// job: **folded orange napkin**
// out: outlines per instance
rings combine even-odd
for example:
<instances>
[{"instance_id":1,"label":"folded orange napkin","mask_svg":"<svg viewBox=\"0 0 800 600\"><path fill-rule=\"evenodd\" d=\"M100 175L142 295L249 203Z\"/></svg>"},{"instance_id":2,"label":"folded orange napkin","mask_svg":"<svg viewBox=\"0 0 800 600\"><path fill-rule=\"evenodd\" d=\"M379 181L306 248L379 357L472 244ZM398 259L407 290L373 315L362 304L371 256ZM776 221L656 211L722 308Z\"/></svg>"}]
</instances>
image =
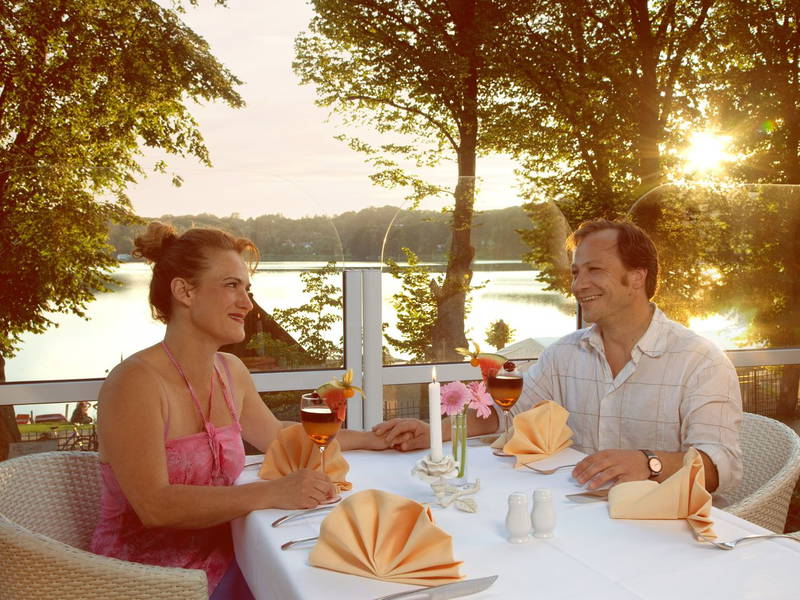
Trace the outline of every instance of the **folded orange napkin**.
<instances>
[{"instance_id":1,"label":"folded orange napkin","mask_svg":"<svg viewBox=\"0 0 800 600\"><path fill-rule=\"evenodd\" d=\"M682 468L660 484L649 480L620 483L611 488L608 495L609 513L612 518L629 519L686 519L696 534L710 538L716 538L710 513L712 504L712 497L705 487L704 465L701 457L697 450L691 448L685 455Z\"/></svg>"},{"instance_id":2,"label":"folded orange napkin","mask_svg":"<svg viewBox=\"0 0 800 600\"><path fill-rule=\"evenodd\" d=\"M321 460L318 446L308 437L301 423L282 429L274 441L270 444L259 472L259 477L266 480L276 479L289 474L303 468L314 469L319 469ZM325 472L341 491L346 491L352 489L352 483L346 481L349 465L342 454L339 442L335 438L325 449Z\"/></svg>"},{"instance_id":3,"label":"folded orange napkin","mask_svg":"<svg viewBox=\"0 0 800 600\"><path fill-rule=\"evenodd\" d=\"M543 459L560 451L572 445L572 431L566 424L569 414L567 410L552 401L544 401L526 411L515 416L513 421L514 427L512 436L504 445L502 449L504 453L516 456L516 467Z\"/></svg>"},{"instance_id":4,"label":"folded orange napkin","mask_svg":"<svg viewBox=\"0 0 800 600\"><path fill-rule=\"evenodd\" d=\"M326 517L321 526L319 539L309 555L309 563L314 566L355 575L400 583L430 586L454 582L464 577L458 572L462 562L453 560L452 537L434 525L429 507L397 495L371 488L349 496Z\"/></svg>"}]
</instances>

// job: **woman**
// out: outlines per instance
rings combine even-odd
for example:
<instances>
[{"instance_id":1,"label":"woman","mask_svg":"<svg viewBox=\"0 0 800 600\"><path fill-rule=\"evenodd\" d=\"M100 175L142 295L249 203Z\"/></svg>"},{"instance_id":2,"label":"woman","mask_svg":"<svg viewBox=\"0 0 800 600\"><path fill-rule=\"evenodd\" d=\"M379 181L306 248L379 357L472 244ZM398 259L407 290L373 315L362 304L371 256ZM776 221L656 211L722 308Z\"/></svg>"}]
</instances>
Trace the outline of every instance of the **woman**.
<instances>
[{"instance_id":1,"label":"woman","mask_svg":"<svg viewBox=\"0 0 800 600\"><path fill-rule=\"evenodd\" d=\"M231 595L227 582L241 578L233 557L229 521L258 508L311 508L334 495L332 483L318 471L302 470L277 480L232 487L245 462L242 437L264 452L282 426L261 400L246 367L235 356L216 352L220 346L244 339L244 317L253 307L248 295L250 272L243 256L255 263L259 254L252 242L212 229L192 229L178 237L171 226L152 222L144 235L136 238L134 254L153 263L150 302L154 317L167 324L164 341L131 356L112 371L100 390L98 422L103 490L101 517L92 541L93 552L141 563L206 570L211 595L225 575L224 594ZM342 432L342 447L386 447L381 439L367 432Z\"/></svg>"}]
</instances>

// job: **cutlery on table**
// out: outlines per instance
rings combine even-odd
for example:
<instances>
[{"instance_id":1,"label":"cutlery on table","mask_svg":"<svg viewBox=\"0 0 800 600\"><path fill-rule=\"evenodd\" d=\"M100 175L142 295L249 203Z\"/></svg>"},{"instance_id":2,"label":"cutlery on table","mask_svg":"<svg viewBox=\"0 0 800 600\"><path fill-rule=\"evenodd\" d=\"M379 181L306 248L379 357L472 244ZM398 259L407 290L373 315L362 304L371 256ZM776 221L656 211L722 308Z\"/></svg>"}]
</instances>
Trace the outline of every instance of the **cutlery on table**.
<instances>
[{"instance_id":1,"label":"cutlery on table","mask_svg":"<svg viewBox=\"0 0 800 600\"><path fill-rule=\"evenodd\" d=\"M297 545L300 545L305 543L314 542L319 539L319 536L313 536L315 537L304 538L295 540L291 540L281 545L281 550L287 550Z\"/></svg>"},{"instance_id":2,"label":"cutlery on table","mask_svg":"<svg viewBox=\"0 0 800 600\"><path fill-rule=\"evenodd\" d=\"M584 503L603 501L607 500L610 487L605 489L600 489L571 494L567 494L565 497L573 502Z\"/></svg>"},{"instance_id":3,"label":"cutlery on table","mask_svg":"<svg viewBox=\"0 0 800 600\"><path fill-rule=\"evenodd\" d=\"M725 550L732 550L740 543L746 541L758 539L785 538L800 542L800 539L790 535L773 533L774 534L758 534L748 535L728 541L724 541L720 542L706 537L698 533L698 537L718 548Z\"/></svg>"},{"instance_id":4,"label":"cutlery on table","mask_svg":"<svg viewBox=\"0 0 800 600\"><path fill-rule=\"evenodd\" d=\"M577 464L571 464L561 465L553 468L547 469L538 468L529 464L524 464L525 467L531 470L540 474L544 474L546 475L551 474L557 471L557 470L569 467L575 467Z\"/></svg>"},{"instance_id":5,"label":"cutlery on table","mask_svg":"<svg viewBox=\"0 0 800 600\"><path fill-rule=\"evenodd\" d=\"M495 575L489 577L473 579L419 589L412 590L379 597L374 600L446 600L473 594L480 592L490 587L496 580L499 576Z\"/></svg>"},{"instance_id":6,"label":"cutlery on table","mask_svg":"<svg viewBox=\"0 0 800 600\"><path fill-rule=\"evenodd\" d=\"M332 510L336 504L327 505L305 510L278 518L270 525L273 527L277 527L291 520L309 515L315 513Z\"/></svg>"}]
</instances>

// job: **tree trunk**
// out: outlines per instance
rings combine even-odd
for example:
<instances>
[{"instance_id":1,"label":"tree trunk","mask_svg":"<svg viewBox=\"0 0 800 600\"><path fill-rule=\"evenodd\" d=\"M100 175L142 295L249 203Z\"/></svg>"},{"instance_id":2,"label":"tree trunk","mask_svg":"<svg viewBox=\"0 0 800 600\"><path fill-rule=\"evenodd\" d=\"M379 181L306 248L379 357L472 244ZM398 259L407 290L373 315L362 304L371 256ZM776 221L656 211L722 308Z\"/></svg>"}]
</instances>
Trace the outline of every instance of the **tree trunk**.
<instances>
[{"instance_id":1,"label":"tree trunk","mask_svg":"<svg viewBox=\"0 0 800 600\"><path fill-rule=\"evenodd\" d=\"M435 281L431 281L431 290L436 300L437 312L432 331L431 359L437 361L463 359L454 349L467 346L464 328L466 313L466 296L471 283L472 275L471 265L475 252L471 242L471 231L475 192L476 156L478 125L478 84L477 37L475 20L476 10L476 0L449 0L448 5L457 34L457 51L466 61L468 68L465 79L461 107L454 116L459 124L459 145L457 151L459 179L455 189L455 205L453 214L451 242L445 278L441 288Z\"/></svg>"},{"instance_id":2,"label":"tree trunk","mask_svg":"<svg viewBox=\"0 0 800 600\"><path fill-rule=\"evenodd\" d=\"M15 409L12 404L7 406L0 406L0 461L8 459L10 443L21 441L21 436L16 421ZM0 381L5 381L5 373L4 371L5 361L4 357L0 355Z\"/></svg>"},{"instance_id":3,"label":"tree trunk","mask_svg":"<svg viewBox=\"0 0 800 600\"><path fill-rule=\"evenodd\" d=\"M637 198L659 185L662 181L662 177L659 145L662 135L659 113L659 94L656 73L656 61L648 55L641 58L643 72L638 92L639 108L637 117L639 122L639 136L637 142L639 169L638 173L640 184L637 194Z\"/></svg>"},{"instance_id":4,"label":"tree trunk","mask_svg":"<svg viewBox=\"0 0 800 600\"><path fill-rule=\"evenodd\" d=\"M441 288L435 281L431 280L431 288L437 303L437 312L432 331L432 360L439 361L463 359L454 349L467 346L464 328L466 313L466 295L470 285L472 276L471 263L475 252L470 241L471 227L474 199L474 176L460 176L455 192L455 207L453 217L451 243L445 279Z\"/></svg>"}]
</instances>

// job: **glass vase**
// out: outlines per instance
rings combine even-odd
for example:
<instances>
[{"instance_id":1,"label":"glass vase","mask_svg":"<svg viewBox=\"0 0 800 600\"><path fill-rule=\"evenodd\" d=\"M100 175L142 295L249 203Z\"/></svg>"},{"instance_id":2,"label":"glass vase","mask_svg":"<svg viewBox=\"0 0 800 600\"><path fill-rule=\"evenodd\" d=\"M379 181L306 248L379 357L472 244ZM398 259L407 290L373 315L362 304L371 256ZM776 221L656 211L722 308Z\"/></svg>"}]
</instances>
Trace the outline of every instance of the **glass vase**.
<instances>
[{"instance_id":1,"label":"glass vase","mask_svg":"<svg viewBox=\"0 0 800 600\"><path fill-rule=\"evenodd\" d=\"M455 461L458 467L458 472L457 477L454 483L459 484L467 482L467 420L466 411L451 417L451 432L452 454Z\"/></svg>"}]
</instances>

